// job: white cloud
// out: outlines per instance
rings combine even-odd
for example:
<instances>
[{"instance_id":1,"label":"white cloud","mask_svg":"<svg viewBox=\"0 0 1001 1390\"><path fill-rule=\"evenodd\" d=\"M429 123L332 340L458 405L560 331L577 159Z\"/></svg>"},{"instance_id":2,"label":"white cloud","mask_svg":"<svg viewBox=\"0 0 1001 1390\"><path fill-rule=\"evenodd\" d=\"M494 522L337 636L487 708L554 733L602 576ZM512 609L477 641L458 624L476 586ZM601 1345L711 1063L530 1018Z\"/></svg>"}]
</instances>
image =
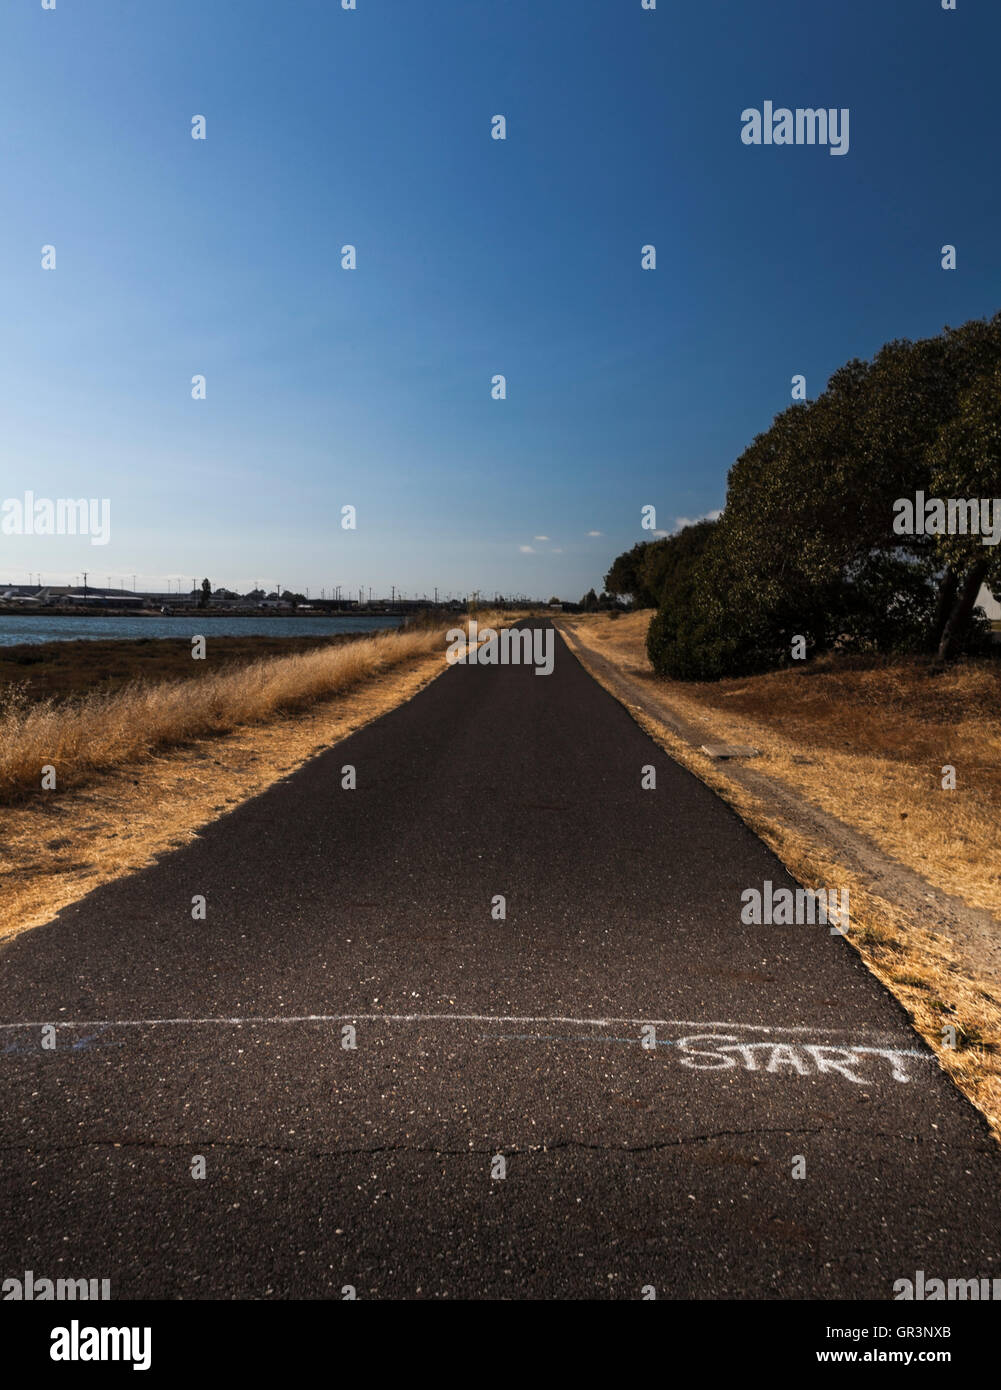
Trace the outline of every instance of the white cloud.
<instances>
[{"instance_id":1,"label":"white cloud","mask_svg":"<svg viewBox=\"0 0 1001 1390\"><path fill-rule=\"evenodd\" d=\"M679 517L675 517L675 529L679 530L705 520L716 521L722 514L722 509L717 509L709 512L700 517L695 518Z\"/></svg>"},{"instance_id":2,"label":"white cloud","mask_svg":"<svg viewBox=\"0 0 1001 1390\"><path fill-rule=\"evenodd\" d=\"M548 541L550 538L546 535L538 535L532 538L536 541Z\"/></svg>"},{"instance_id":3,"label":"white cloud","mask_svg":"<svg viewBox=\"0 0 1001 1390\"><path fill-rule=\"evenodd\" d=\"M524 554L534 554L536 553L534 549L531 545L520 545L519 550Z\"/></svg>"},{"instance_id":4,"label":"white cloud","mask_svg":"<svg viewBox=\"0 0 1001 1390\"><path fill-rule=\"evenodd\" d=\"M590 537L599 537L603 535L603 533L597 530L591 530L586 534Z\"/></svg>"}]
</instances>

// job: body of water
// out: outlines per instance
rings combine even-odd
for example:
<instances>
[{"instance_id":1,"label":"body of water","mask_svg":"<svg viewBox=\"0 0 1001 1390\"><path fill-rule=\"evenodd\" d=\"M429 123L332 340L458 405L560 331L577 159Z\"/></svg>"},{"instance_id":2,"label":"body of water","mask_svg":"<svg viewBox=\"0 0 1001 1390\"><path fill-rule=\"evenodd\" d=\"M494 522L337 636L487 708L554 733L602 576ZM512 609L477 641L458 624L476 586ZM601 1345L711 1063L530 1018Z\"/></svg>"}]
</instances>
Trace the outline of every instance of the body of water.
<instances>
[{"instance_id":1,"label":"body of water","mask_svg":"<svg viewBox=\"0 0 1001 1390\"><path fill-rule=\"evenodd\" d=\"M82 639L188 638L196 634L223 636L321 636L392 629L401 625L403 619L398 616L259 616L208 617L193 613L186 616L115 617L107 616L0 616L0 646Z\"/></svg>"}]
</instances>

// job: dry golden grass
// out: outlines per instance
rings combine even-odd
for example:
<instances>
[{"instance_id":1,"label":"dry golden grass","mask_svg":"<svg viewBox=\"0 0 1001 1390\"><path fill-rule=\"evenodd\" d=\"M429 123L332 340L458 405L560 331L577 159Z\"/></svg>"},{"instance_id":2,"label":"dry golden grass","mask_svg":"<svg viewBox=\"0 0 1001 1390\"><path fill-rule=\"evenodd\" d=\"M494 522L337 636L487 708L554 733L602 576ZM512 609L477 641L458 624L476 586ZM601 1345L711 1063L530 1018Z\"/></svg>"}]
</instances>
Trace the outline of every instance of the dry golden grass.
<instances>
[{"instance_id":1,"label":"dry golden grass","mask_svg":"<svg viewBox=\"0 0 1001 1390\"><path fill-rule=\"evenodd\" d=\"M847 938L877 977L897 996L949 1075L983 1112L1001 1138L1001 927L968 921L928 892L917 907L912 881L903 882L901 866L952 898L1001 919L1001 756L997 711L1001 702L1001 670L993 663L964 663L935 678L919 662L832 663L715 684L678 683L655 678L644 649L650 611L610 620L601 615L564 619L586 664L591 653L605 658L615 670L614 684L600 667L592 671L672 756L713 787L771 847L798 881L813 888L833 883L850 889L854 924ZM664 722L630 704L630 696L649 698L668 720L677 715L700 741L752 744L762 755L747 764L717 763ZM851 834L861 835L884 856L878 876L859 872ZM946 764L957 767L957 791L943 791L940 772ZM837 821L819 830L817 816L795 814L796 803ZM956 1029L956 1046L947 1046L943 1028Z\"/></svg>"},{"instance_id":2,"label":"dry golden grass","mask_svg":"<svg viewBox=\"0 0 1001 1390\"><path fill-rule=\"evenodd\" d=\"M692 689L691 697L722 715L773 727L781 717L781 739L770 744L772 759L781 761L785 780L809 781L803 765L790 762L791 749L809 747L818 767L825 768L825 797L836 814L858 825L888 853L919 871L937 887L1001 918L1001 858L997 832L1001 821L1001 663L963 663L932 678L924 662L904 661L852 668L829 664ZM956 768L956 790L942 789L943 769Z\"/></svg>"}]
</instances>

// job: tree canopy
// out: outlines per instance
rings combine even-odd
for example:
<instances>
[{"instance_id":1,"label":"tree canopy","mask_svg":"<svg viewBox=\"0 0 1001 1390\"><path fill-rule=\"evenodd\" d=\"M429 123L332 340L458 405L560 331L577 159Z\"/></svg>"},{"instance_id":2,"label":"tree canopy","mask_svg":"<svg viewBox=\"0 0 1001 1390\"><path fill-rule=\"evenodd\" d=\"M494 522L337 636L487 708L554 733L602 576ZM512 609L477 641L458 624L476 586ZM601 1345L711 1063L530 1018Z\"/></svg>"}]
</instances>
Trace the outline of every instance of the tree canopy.
<instances>
[{"instance_id":1,"label":"tree canopy","mask_svg":"<svg viewBox=\"0 0 1001 1390\"><path fill-rule=\"evenodd\" d=\"M607 589L630 596L634 605L658 604L647 643L655 669L683 679L711 679L769 669L791 661L802 637L807 653L836 649L874 652L932 651L941 662L983 639L973 608L982 582L1001 577L1001 550L979 533L937 532L916 524L908 530L895 525L895 503L925 497L976 500L978 508L996 498L1001 526L1001 313L921 341L891 341L868 362L853 359L835 372L817 400L790 405L743 452L729 472L725 507L718 523L702 523L663 540L637 544L614 561L605 581ZM983 526L994 525L989 504Z\"/></svg>"}]
</instances>

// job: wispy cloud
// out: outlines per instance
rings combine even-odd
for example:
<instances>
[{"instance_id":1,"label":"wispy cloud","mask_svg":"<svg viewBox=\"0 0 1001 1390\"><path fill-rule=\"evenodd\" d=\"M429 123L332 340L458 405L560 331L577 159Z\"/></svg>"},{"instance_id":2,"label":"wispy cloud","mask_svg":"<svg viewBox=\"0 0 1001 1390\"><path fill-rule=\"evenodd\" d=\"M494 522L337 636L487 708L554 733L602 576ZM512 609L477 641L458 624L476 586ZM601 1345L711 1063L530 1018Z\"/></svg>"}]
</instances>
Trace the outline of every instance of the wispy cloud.
<instances>
[{"instance_id":1,"label":"wispy cloud","mask_svg":"<svg viewBox=\"0 0 1001 1390\"><path fill-rule=\"evenodd\" d=\"M586 534L590 537L599 537L603 535L602 531L595 530L591 530Z\"/></svg>"},{"instance_id":2,"label":"wispy cloud","mask_svg":"<svg viewBox=\"0 0 1001 1390\"><path fill-rule=\"evenodd\" d=\"M716 521L722 514L722 509L716 509L696 518L678 517L675 518L675 531L680 530L686 527L695 525L704 520ZM655 534L672 534L668 533L658 532Z\"/></svg>"},{"instance_id":3,"label":"wispy cloud","mask_svg":"<svg viewBox=\"0 0 1001 1390\"><path fill-rule=\"evenodd\" d=\"M519 546L519 550L524 554L535 554L536 552L532 546L523 544Z\"/></svg>"}]
</instances>

